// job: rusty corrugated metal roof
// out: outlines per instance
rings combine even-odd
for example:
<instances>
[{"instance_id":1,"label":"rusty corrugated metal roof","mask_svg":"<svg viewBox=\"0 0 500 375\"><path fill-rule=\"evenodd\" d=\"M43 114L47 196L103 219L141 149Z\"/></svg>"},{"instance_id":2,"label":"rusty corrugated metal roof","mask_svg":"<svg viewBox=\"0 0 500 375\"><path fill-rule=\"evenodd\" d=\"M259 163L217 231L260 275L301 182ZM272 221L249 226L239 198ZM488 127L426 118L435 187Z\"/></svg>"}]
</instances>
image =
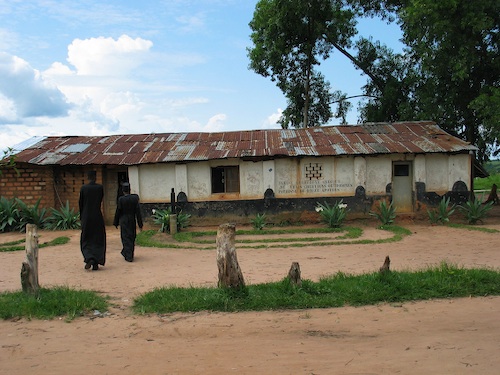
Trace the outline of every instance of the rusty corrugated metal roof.
<instances>
[{"instance_id":1,"label":"rusty corrugated metal roof","mask_svg":"<svg viewBox=\"0 0 500 375\"><path fill-rule=\"evenodd\" d=\"M380 123L356 125L328 126L299 129L279 129L202 133L177 133L100 136L71 136L47 137L17 154L16 161L42 165L86 165L90 164L131 165L152 163L197 161L232 158L254 158L273 157L363 155L370 155L396 153L455 153L476 150L476 147L445 132L432 122L403 122L399 123Z\"/></svg>"}]
</instances>

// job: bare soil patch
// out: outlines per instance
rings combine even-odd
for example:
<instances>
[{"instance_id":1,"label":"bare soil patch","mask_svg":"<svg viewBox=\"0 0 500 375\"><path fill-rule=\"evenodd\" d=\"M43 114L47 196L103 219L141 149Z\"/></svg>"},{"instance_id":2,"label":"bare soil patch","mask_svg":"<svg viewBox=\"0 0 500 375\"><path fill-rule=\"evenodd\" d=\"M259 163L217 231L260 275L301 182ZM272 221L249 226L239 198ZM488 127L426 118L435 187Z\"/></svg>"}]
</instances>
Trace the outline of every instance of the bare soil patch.
<instances>
[{"instance_id":1,"label":"bare soil patch","mask_svg":"<svg viewBox=\"0 0 500 375\"><path fill-rule=\"evenodd\" d=\"M500 367L500 297L469 298L329 309L232 313L202 313L136 316L130 310L133 299L141 293L166 285L191 286L215 286L217 281L216 250L151 248L137 247L135 261L127 264L121 256L119 229L107 227L107 265L98 271L85 271L79 247L79 231L41 232L40 243L65 234L71 238L69 244L40 249L40 284L45 287L60 285L98 291L110 297L113 305L108 314L82 317L68 323L61 319L47 321L25 320L0 321L0 374L232 374L497 374ZM500 269L499 234L444 227L409 219L399 224L411 230L413 234L396 243L269 248L257 249L237 248L238 259L247 284L280 280L286 275L292 262L299 262L303 277L313 280L340 271L353 274L372 272L381 266L386 255L391 256L391 268L396 270L419 269L445 261L461 266ZM0 253L0 291L20 290L20 265L25 257L24 251ZM387 234L366 225L363 237L370 238ZM22 238L24 234L0 233L0 243ZM500 230L500 218L494 215L483 226Z\"/></svg>"}]
</instances>

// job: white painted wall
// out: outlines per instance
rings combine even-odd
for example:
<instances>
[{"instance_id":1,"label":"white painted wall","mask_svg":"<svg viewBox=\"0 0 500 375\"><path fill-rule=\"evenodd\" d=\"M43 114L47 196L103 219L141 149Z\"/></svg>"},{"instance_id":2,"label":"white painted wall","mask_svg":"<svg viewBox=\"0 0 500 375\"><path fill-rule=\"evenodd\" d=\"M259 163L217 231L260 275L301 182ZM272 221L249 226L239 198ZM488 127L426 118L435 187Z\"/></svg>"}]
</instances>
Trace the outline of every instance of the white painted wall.
<instances>
[{"instance_id":1,"label":"white painted wall","mask_svg":"<svg viewBox=\"0 0 500 375\"><path fill-rule=\"evenodd\" d=\"M142 202L170 202L170 197L171 189L175 188L176 184L175 179L176 179L175 168L175 164L146 164L138 166L139 188L139 195ZM130 171L129 173L129 180L130 178Z\"/></svg>"},{"instance_id":2,"label":"white painted wall","mask_svg":"<svg viewBox=\"0 0 500 375\"><path fill-rule=\"evenodd\" d=\"M170 201L170 189L174 186L176 194L182 191L186 193L189 201L199 201L223 199L262 199L266 189L272 188L278 198L335 196L353 196L357 186L364 186L367 195L381 195L385 194L387 184L392 182L392 161L412 161L414 182L426 182L426 190L441 194L451 190L455 181L463 181L469 188L470 164L469 154L451 155L432 154L415 156L402 154L396 155L360 157L362 156L331 157L281 158L273 160L257 162L242 161L237 159L205 161L185 164L168 164L142 165L138 167L129 167L129 177L133 192L139 193L142 202ZM240 194L223 196L211 194L211 168L224 165L230 166L239 165L240 175Z\"/></svg>"},{"instance_id":3,"label":"white painted wall","mask_svg":"<svg viewBox=\"0 0 500 375\"><path fill-rule=\"evenodd\" d=\"M255 198L256 199L262 199L264 194L265 189L263 182L263 162L242 162L239 164L240 170L240 195L249 199Z\"/></svg>"},{"instance_id":4,"label":"white painted wall","mask_svg":"<svg viewBox=\"0 0 500 375\"><path fill-rule=\"evenodd\" d=\"M205 162L193 163L188 164L187 172L188 188L189 193L188 198L189 201L206 200L211 200L211 168L209 162Z\"/></svg>"},{"instance_id":5,"label":"white painted wall","mask_svg":"<svg viewBox=\"0 0 500 375\"><path fill-rule=\"evenodd\" d=\"M366 157L366 185L365 189L367 195L376 195L385 194L387 184L392 181L392 161L390 156L382 156L378 157Z\"/></svg>"},{"instance_id":6,"label":"white painted wall","mask_svg":"<svg viewBox=\"0 0 500 375\"><path fill-rule=\"evenodd\" d=\"M471 170L470 155L464 154L450 156L448 162L448 189L451 190L453 186L456 181L462 181L466 184L468 189L470 189L470 182Z\"/></svg>"},{"instance_id":7,"label":"white painted wall","mask_svg":"<svg viewBox=\"0 0 500 375\"><path fill-rule=\"evenodd\" d=\"M426 155L426 167L425 165L426 173L426 191L433 191L441 194L449 190L450 190L449 184L448 165L448 161L449 157L445 155L437 154L430 155Z\"/></svg>"}]
</instances>

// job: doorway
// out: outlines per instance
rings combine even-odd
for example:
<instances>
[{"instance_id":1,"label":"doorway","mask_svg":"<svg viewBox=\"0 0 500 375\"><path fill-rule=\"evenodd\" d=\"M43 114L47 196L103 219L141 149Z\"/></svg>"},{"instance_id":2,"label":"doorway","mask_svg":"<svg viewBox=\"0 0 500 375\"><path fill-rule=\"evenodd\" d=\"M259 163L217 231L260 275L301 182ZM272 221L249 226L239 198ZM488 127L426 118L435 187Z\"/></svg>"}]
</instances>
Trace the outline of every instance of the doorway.
<instances>
[{"instance_id":1,"label":"doorway","mask_svg":"<svg viewBox=\"0 0 500 375\"><path fill-rule=\"evenodd\" d=\"M392 200L397 212L403 213L406 212L413 212L412 167L411 162L393 162L392 185Z\"/></svg>"},{"instance_id":2,"label":"doorway","mask_svg":"<svg viewBox=\"0 0 500 375\"><path fill-rule=\"evenodd\" d=\"M118 198L123 195L122 184L126 182L129 182L128 175L127 171L121 171L117 172L117 180L118 178L117 185L118 185L117 188L116 203L118 202Z\"/></svg>"}]
</instances>

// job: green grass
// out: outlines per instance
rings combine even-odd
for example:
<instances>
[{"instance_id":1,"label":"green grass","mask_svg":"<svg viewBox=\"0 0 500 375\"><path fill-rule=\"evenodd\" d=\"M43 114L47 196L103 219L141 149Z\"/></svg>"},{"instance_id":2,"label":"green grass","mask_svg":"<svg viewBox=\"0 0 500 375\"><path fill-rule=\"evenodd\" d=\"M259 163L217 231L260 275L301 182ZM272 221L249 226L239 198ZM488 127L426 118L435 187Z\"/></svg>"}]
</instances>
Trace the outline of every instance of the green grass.
<instances>
[{"instance_id":1,"label":"green grass","mask_svg":"<svg viewBox=\"0 0 500 375\"><path fill-rule=\"evenodd\" d=\"M385 239L375 240L371 240L367 239L357 240L363 233L363 229L356 227L328 228L305 228L283 229L261 230L237 230L235 235L252 235L252 239L239 240L236 236L235 244L240 244L239 248L280 248L314 246L325 246L351 244L366 244L383 243L399 241L405 236L411 234L411 231L395 225L386 225L379 228L393 233L393 236ZM157 241L152 237L159 232L153 230L141 231L136 238L136 244L141 246L150 247L208 250L215 248L215 243L216 231L184 232L180 232L174 235L171 242L166 243ZM325 240L325 238L310 236L317 233L339 233L334 240ZM306 235L302 238L298 238L286 237L287 234L297 234L297 233ZM273 238L268 236L275 234L284 236L280 238ZM202 239L199 237L213 237L210 239Z\"/></svg>"},{"instance_id":2,"label":"green grass","mask_svg":"<svg viewBox=\"0 0 500 375\"><path fill-rule=\"evenodd\" d=\"M415 272L390 272L386 274L374 273L355 276L341 273L324 278L317 282L303 279L300 287L291 284L286 278L278 282L250 285L238 290L219 288L194 287L184 288L174 286L156 289L134 299L133 310L137 313L158 313L212 311L221 311L225 312L320 308L369 305L388 302L400 302L429 299L477 296L500 295L500 272L486 269L465 269L443 263L439 266Z\"/></svg>"},{"instance_id":3,"label":"green grass","mask_svg":"<svg viewBox=\"0 0 500 375\"><path fill-rule=\"evenodd\" d=\"M488 233L496 233L500 232L499 230L491 228L487 228L473 225L469 225L456 223L447 223L446 226L455 228L468 230L473 231L478 231Z\"/></svg>"},{"instance_id":4,"label":"green grass","mask_svg":"<svg viewBox=\"0 0 500 375\"><path fill-rule=\"evenodd\" d=\"M0 244L0 252L14 251L25 250L25 245L18 245L25 242L25 239L21 239L23 240L14 241ZM39 249L45 247L61 245L68 243L71 238L63 236L64 237L58 237L50 241L42 243L38 245Z\"/></svg>"},{"instance_id":5,"label":"green grass","mask_svg":"<svg viewBox=\"0 0 500 375\"><path fill-rule=\"evenodd\" d=\"M498 188L499 186L500 188L500 174L492 174L488 177L484 178L475 178L474 181L474 190L491 190L493 184L496 184ZM487 193L486 196L488 195Z\"/></svg>"},{"instance_id":6,"label":"green grass","mask_svg":"<svg viewBox=\"0 0 500 375\"><path fill-rule=\"evenodd\" d=\"M55 317L64 316L68 321L88 313L95 310L102 312L107 310L108 306L107 300L96 293L92 291L78 290L80 291L72 290L66 287L59 287L50 289L41 288L37 297L21 291L0 293L0 318L4 319L20 318L35 319L51 319Z\"/></svg>"}]
</instances>

